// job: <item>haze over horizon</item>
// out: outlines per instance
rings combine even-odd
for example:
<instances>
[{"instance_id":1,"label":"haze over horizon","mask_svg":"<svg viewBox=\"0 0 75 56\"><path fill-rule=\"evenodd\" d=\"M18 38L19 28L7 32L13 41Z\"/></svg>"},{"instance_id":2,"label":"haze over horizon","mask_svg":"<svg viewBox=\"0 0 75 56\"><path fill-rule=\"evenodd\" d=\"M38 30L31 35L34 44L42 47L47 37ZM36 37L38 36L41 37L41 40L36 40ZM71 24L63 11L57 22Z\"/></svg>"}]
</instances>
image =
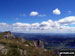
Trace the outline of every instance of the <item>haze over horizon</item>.
<instances>
[{"instance_id":1,"label":"haze over horizon","mask_svg":"<svg viewBox=\"0 0 75 56\"><path fill-rule=\"evenodd\" d=\"M73 0L0 0L0 31L9 31L13 32L26 33L75 33L75 9L74 4L75 6L75 1Z\"/></svg>"}]
</instances>

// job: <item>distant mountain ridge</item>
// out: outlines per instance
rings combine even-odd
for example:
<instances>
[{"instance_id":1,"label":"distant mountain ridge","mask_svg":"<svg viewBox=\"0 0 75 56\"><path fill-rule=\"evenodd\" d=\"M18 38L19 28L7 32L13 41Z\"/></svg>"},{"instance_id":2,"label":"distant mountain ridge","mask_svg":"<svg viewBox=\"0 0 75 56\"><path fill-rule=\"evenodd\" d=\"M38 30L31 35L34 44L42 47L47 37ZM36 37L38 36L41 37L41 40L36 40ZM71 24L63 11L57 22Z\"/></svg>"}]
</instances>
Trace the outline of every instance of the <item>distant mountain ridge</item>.
<instances>
[{"instance_id":1,"label":"distant mountain ridge","mask_svg":"<svg viewBox=\"0 0 75 56\"><path fill-rule=\"evenodd\" d=\"M28 40L42 40L44 42L45 48L56 47L60 47L61 46L63 48L75 48L75 43L74 45L75 41L75 34L41 34L37 33L39 34L34 33L36 34L30 33L17 33L13 35L17 36L21 36Z\"/></svg>"}]
</instances>

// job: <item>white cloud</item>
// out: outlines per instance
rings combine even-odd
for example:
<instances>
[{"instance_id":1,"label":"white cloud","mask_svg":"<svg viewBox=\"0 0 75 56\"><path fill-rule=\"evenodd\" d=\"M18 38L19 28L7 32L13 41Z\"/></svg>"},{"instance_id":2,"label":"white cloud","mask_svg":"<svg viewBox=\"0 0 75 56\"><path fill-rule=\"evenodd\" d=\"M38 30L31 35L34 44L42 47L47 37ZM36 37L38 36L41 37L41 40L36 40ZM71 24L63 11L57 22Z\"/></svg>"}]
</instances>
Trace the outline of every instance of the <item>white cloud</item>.
<instances>
[{"instance_id":1,"label":"white cloud","mask_svg":"<svg viewBox=\"0 0 75 56\"><path fill-rule=\"evenodd\" d=\"M8 31L10 27L9 26L7 23L0 23L0 31Z\"/></svg>"},{"instance_id":2,"label":"white cloud","mask_svg":"<svg viewBox=\"0 0 75 56\"><path fill-rule=\"evenodd\" d=\"M41 27L51 26L50 25L49 23L44 21L44 22L41 23L40 26Z\"/></svg>"},{"instance_id":3,"label":"white cloud","mask_svg":"<svg viewBox=\"0 0 75 56\"><path fill-rule=\"evenodd\" d=\"M70 17L66 17L59 20L58 22L62 24L70 24L75 23L75 16L68 16Z\"/></svg>"},{"instance_id":4,"label":"white cloud","mask_svg":"<svg viewBox=\"0 0 75 56\"><path fill-rule=\"evenodd\" d=\"M39 27L41 25L38 23L34 23L30 25L33 27Z\"/></svg>"},{"instance_id":5,"label":"white cloud","mask_svg":"<svg viewBox=\"0 0 75 56\"><path fill-rule=\"evenodd\" d=\"M35 11L32 11L30 14L30 16L37 16L39 13Z\"/></svg>"},{"instance_id":6,"label":"white cloud","mask_svg":"<svg viewBox=\"0 0 75 56\"><path fill-rule=\"evenodd\" d=\"M30 14L30 16L34 16L43 17L47 16L44 14L39 14L38 12L34 11L33 10Z\"/></svg>"},{"instance_id":7,"label":"white cloud","mask_svg":"<svg viewBox=\"0 0 75 56\"><path fill-rule=\"evenodd\" d=\"M27 23L22 23L18 22L14 24L13 25L13 26L22 27L29 27L31 25Z\"/></svg>"},{"instance_id":8,"label":"white cloud","mask_svg":"<svg viewBox=\"0 0 75 56\"><path fill-rule=\"evenodd\" d=\"M0 26L8 26L8 24L6 23L0 23Z\"/></svg>"},{"instance_id":9,"label":"white cloud","mask_svg":"<svg viewBox=\"0 0 75 56\"><path fill-rule=\"evenodd\" d=\"M57 7L54 11L53 9L53 14L60 15L61 13L59 9Z\"/></svg>"},{"instance_id":10,"label":"white cloud","mask_svg":"<svg viewBox=\"0 0 75 56\"><path fill-rule=\"evenodd\" d=\"M70 17L66 17L56 21L52 21L50 18L48 21L44 21L40 23L31 23L33 24L26 23L16 22L18 23L10 24L10 25L6 23L0 23L0 31L9 31L7 30L14 32L18 32L29 33L34 32L35 33L36 32L47 33L45 32L49 33L47 32L56 33L75 33L75 26L69 26L70 24L74 25L75 23L75 16L68 16Z\"/></svg>"}]
</instances>

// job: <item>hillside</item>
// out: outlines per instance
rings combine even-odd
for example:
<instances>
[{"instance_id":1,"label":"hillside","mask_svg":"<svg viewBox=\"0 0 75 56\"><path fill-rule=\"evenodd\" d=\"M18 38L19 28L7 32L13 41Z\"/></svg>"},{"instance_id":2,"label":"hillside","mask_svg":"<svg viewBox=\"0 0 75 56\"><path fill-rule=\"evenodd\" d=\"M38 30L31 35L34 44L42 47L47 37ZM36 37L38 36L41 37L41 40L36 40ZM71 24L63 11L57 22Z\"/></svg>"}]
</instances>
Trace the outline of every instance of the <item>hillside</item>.
<instances>
[{"instance_id":1,"label":"hillside","mask_svg":"<svg viewBox=\"0 0 75 56\"><path fill-rule=\"evenodd\" d=\"M39 40L35 41L32 41L26 40L21 37L16 37L9 31L5 32L4 32L0 34L0 56L58 56L57 51L53 50L48 50L44 49L43 42Z\"/></svg>"}]
</instances>

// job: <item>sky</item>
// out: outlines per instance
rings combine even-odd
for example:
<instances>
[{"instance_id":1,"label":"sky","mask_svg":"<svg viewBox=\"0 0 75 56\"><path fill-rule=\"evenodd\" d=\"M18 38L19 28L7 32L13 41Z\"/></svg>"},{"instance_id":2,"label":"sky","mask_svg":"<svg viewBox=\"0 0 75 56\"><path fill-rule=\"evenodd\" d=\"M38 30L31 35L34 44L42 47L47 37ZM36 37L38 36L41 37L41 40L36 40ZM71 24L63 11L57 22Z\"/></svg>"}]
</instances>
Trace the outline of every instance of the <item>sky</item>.
<instances>
[{"instance_id":1,"label":"sky","mask_svg":"<svg viewBox=\"0 0 75 56\"><path fill-rule=\"evenodd\" d=\"M30 33L75 33L75 5L74 7L75 3L75 0L0 0L0 31L8 31L15 32Z\"/></svg>"}]
</instances>

